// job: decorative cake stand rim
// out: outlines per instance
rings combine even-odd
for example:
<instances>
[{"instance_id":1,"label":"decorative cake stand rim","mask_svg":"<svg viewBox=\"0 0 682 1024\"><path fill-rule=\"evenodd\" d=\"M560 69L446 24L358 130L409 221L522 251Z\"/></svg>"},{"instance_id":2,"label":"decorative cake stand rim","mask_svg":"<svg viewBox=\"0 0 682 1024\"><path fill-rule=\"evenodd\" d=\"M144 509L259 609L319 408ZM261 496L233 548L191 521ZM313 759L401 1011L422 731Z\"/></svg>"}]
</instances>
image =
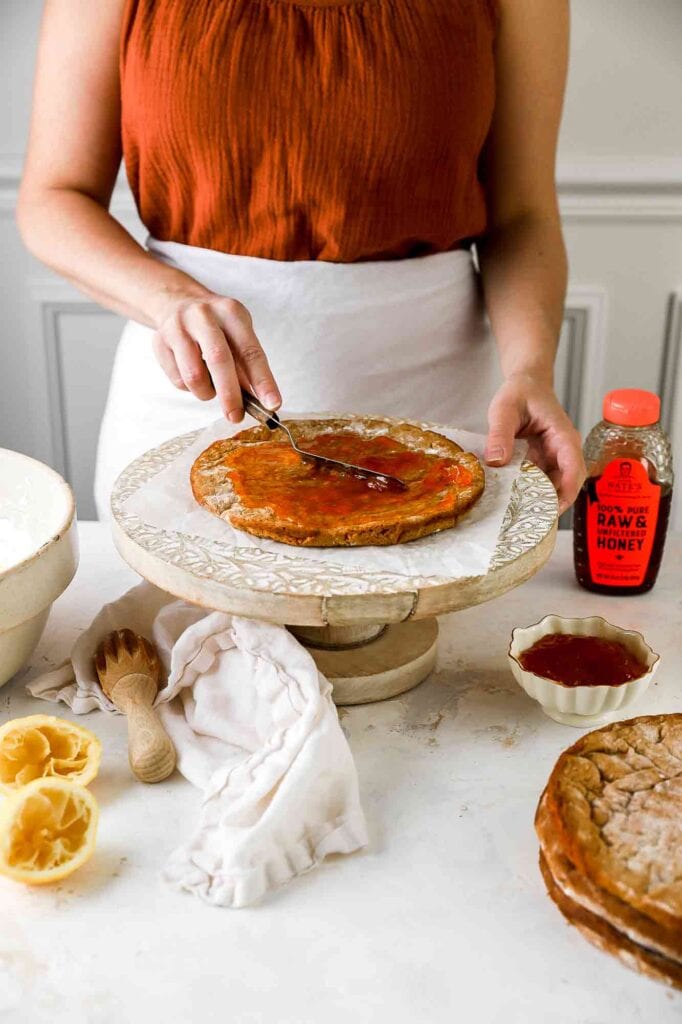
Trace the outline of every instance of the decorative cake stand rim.
<instances>
[{"instance_id":1,"label":"decorative cake stand rim","mask_svg":"<svg viewBox=\"0 0 682 1024\"><path fill-rule=\"evenodd\" d=\"M557 499L552 483L538 467L526 462L513 490L490 571L485 576L460 578L399 576L395 574L363 573L307 561L304 556L283 551L281 556L251 548L233 549L214 541L152 527L123 510L124 501L144 482L164 468L197 438L199 430L173 438L138 457L120 474L111 496L113 537L121 556L144 578L177 596L206 607L292 625L324 626L371 622L398 622L452 611L490 600L532 576L552 553L557 527ZM438 425L421 423L425 429L435 429Z\"/></svg>"}]
</instances>

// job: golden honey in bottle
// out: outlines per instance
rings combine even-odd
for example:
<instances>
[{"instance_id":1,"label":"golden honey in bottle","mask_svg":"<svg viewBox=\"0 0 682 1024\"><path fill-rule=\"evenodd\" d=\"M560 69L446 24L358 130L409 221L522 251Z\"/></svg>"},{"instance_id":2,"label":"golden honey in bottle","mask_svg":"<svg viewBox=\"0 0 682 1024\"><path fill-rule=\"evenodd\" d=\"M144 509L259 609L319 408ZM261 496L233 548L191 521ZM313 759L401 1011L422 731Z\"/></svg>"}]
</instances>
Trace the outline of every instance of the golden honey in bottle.
<instances>
[{"instance_id":1,"label":"golden honey in bottle","mask_svg":"<svg viewBox=\"0 0 682 1024\"><path fill-rule=\"evenodd\" d=\"M603 403L603 419L588 435L584 450L588 475L576 502L574 524L574 563L578 582L589 591L622 596L644 593L654 586L661 563L672 502L673 468L670 442L660 425L660 398L652 392L636 389L620 389L607 393Z\"/></svg>"}]
</instances>

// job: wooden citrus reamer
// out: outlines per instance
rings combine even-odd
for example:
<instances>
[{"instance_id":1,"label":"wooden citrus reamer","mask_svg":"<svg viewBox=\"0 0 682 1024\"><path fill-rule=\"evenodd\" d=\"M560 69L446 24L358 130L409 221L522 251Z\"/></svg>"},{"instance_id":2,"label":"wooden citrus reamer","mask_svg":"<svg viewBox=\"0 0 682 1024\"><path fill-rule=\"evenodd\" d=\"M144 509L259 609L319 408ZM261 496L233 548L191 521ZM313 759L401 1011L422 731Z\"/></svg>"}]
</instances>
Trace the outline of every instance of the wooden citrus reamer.
<instances>
[{"instance_id":1,"label":"wooden citrus reamer","mask_svg":"<svg viewBox=\"0 0 682 1024\"><path fill-rule=\"evenodd\" d=\"M141 782L152 783L162 781L173 772L176 762L176 750L153 709L153 703L158 691L160 668L158 656L152 644L128 628L111 632L99 645L95 659L96 671L104 693L128 719L129 761L132 771Z\"/></svg>"}]
</instances>

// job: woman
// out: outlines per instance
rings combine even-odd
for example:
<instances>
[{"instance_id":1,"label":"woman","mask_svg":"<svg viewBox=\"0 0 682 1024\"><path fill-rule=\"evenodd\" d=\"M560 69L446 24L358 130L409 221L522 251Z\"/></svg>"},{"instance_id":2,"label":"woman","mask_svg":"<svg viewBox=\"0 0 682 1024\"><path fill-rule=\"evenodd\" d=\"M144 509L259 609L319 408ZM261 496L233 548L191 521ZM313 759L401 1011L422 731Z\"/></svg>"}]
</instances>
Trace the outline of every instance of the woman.
<instances>
[{"instance_id":1,"label":"woman","mask_svg":"<svg viewBox=\"0 0 682 1024\"><path fill-rule=\"evenodd\" d=\"M486 458L491 466L507 463L515 436L529 438L531 455L556 483L562 511L573 502L584 474L579 438L553 392L553 365L566 286L566 264L554 184L554 162L567 62L568 0L114 0L47 0L41 36L30 141L19 206L19 229L32 252L103 304L130 317L118 351L100 439L96 491L101 516L115 476L131 458L157 442L212 420L220 409L231 422L242 419L240 383L255 391L267 407L303 411L347 410L423 418L481 430L488 419ZM122 153L142 221L151 233L142 249L107 212ZM475 241L479 274L469 250Z\"/></svg>"}]
</instances>

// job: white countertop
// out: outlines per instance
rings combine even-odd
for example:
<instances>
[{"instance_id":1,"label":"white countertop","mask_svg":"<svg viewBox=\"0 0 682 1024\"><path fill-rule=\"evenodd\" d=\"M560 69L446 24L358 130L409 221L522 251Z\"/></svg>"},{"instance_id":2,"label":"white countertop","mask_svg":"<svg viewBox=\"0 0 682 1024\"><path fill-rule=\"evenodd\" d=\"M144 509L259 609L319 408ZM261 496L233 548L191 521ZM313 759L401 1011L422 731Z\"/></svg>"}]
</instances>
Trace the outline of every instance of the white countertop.
<instances>
[{"instance_id":1,"label":"white countertop","mask_svg":"<svg viewBox=\"0 0 682 1024\"><path fill-rule=\"evenodd\" d=\"M558 754L582 733L554 723L517 687L505 663L510 628L536 621L549 611L567 615L600 614L621 625L640 629L663 658L656 683L631 714L682 711L682 589L679 576L682 537L670 538L664 568L654 591L643 597L619 599L589 594L574 584L569 533L563 533L551 561L536 578L496 601L442 618L438 672L410 694L382 703L342 710L341 715L357 764L372 846L363 853L332 858L257 907L239 910L217 909L163 889L157 875L168 854L188 834L197 813L199 793L179 776L155 787L143 787L128 773L124 719L95 712L81 720L104 741L104 764L93 788L102 808L97 855L86 867L57 887L31 890L0 879L0 1021L21 1024L190 1024L195 1021L234 1024L633 1024L680 1022L682 996L633 973L589 945L560 915L545 893L538 868L533 816L537 799ZM45 670L62 661L75 639L101 606L138 580L116 554L105 526L80 524L81 562L76 580L56 604L30 671ZM72 717L66 709L25 697L23 673L0 692L0 721L40 711Z\"/></svg>"}]
</instances>

